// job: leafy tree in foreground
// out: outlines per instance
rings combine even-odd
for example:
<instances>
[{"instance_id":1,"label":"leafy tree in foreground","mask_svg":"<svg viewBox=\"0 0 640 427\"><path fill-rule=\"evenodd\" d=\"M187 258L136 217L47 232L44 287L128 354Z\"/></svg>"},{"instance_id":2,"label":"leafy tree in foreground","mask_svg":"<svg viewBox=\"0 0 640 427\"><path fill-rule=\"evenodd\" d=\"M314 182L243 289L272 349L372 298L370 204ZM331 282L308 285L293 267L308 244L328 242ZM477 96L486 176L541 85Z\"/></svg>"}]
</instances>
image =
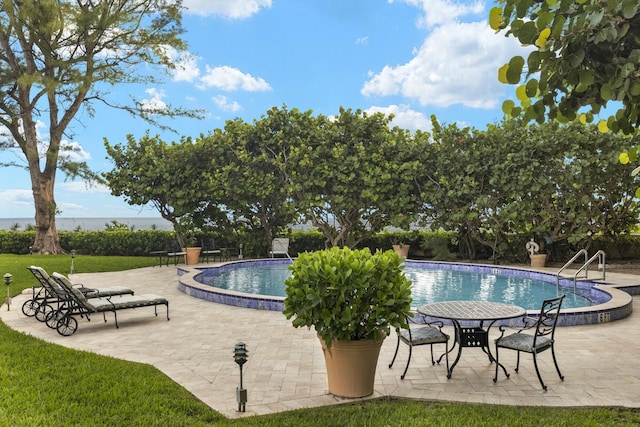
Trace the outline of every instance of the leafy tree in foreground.
<instances>
[{"instance_id":1,"label":"leafy tree in foreground","mask_svg":"<svg viewBox=\"0 0 640 427\"><path fill-rule=\"evenodd\" d=\"M517 107L511 99L503 104L504 113L514 116L523 115L527 122L534 119L541 123L547 118L567 122L576 119L580 111L584 111L579 118L584 123L593 121L593 117L612 102L618 109L616 113L598 124L601 131L609 129L627 134L634 133L640 122L640 3L636 0L495 0L502 6L491 9L490 24L494 30L506 30L506 36L516 37L523 45L533 48L526 59L520 56L514 57L499 70L499 78L503 83L518 84L524 69L526 69L525 83L517 88L516 93L521 105Z\"/></svg>"},{"instance_id":2,"label":"leafy tree in foreground","mask_svg":"<svg viewBox=\"0 0 640 427\"><path fill-rule=\"evenodd\" d=\"M85 163L75 163L61 155L63 137L69 136L71 122L84 107L89 114L93 113L92 105L97 102L127 111L153 123L158 115L189 115L193 113L176 109L150 110L134 99L132 105L118 105L108 99L109 86L125 83L154 83L161 72L173 66L169 53L171 49L181 50L186 46L179 37L183 31L181 24L180 1L154 0L105 0L101 1L27 0L0 0L0 148L17 148L24 157L31 178L35 209L36 234L33 250L39 253L63 253L55 222L57 208L54 195L55 172L59 169L71 176L86 179L99 179L97 175L90 172ZM40 122L48 129L48 135L42 139L37 132ZM139 74L146 69L148 74Z\"/></svg>"}]
</instances>

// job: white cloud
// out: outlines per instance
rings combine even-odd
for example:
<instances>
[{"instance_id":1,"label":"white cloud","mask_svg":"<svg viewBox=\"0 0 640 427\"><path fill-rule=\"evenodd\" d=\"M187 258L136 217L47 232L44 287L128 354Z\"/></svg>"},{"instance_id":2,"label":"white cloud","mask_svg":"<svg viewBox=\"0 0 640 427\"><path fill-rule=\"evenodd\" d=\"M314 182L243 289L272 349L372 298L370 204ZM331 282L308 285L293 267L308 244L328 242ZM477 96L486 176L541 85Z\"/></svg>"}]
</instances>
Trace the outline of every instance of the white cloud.
<instances>
[{"instance_id":1,"label":"white cloud","mask_svg":"<svg viewBox=\"0 0 640 427\"><path fill-rule=\"evenodd\" d=\"M271 86L262 78L256 78L249 74L245 74L236 68L228 66L221 66L212 68L207 65L205 74L201 79L201 87L213 87L228 91L242 90L251 92L266 91L271 90Z\"/></svg>"},{"instance_id":2,"label":"white cloud","mask_svg":"<svg viewBox=\"0 0 640 427\"><path fill-rule=\"evenodd\" d=\"M73 181L71 182L64 182L56 183L56 188L66 191L74 193L86 193L93 194L97 193L102 194L110 194L110 190L108 186L101 184L89 184L85 182L81 181Z\"/></svg>"},{"instance_id":3,"label":"white cloud","mask_svg":"<svg viewBox=\"0 0 640 427\"><path fill-rule=\"evenodd\" d=\"M406 98L415 99L422 105L433 105L445 108L456 103L475 108L495 108L508 87L497 81L497 70L513 56L524 53L516 40L497 36L484 19L482 22L448 22L436 27L428 34L420 48L416 50L415 55L409 62L395 67L387 65L378 73L370 73L370 79L364 85L360 92L366 96L381 96L400 95Z\"/></svg>"},{"instance_id":4,"label":"white cloud","mask_svg":"<svg viewBox=\"0 0 640 427\"><path fill-rule=\"evenodd\" d=\"M363 36L365 37L360 37L356 39L355 43L358 45L364 45L368 44L368 36Z\"/></svg>"},{"instance_id":5,"label":"white cloud","mask_svg":"<svg viewBox=\"0 0 640 427\"><path fill-rule=\"evenodd\" d=\"M175 53L174 58L175 67L171 70L174 81L194 82L200 75L200 70L197 65L197 63L201 58L189 52L182 52L179 54Z\"/></svg>"},{"instance_id":6,"label":"white cloud","mask_svg":"<svg viewBox=\"0 0 640 427\"><path fill-rule=\"evenodd\" d=\"M16 189L12 189L10 190L6 190L0 191L0 198L3 202L3 206L10 207L10 211L28 208L34 209L33 208L34 201L32 192L30 190Z\"/></svg>"},{"instance_id":7,"label":"white cloud","mask_svg":"<svg viewBox=\"0 0 640 427\"><path fill-rule=\"evenodd\" d=\"M391 123L391 127L396 126L413 131L417 130L430 131L432 127L430 119L420 112L413 110L407 105L392 105L394 104L385 107L377 106L372 106L364 111L368 114L372 114L380 112L388 116L393 113L394 117Z\"/></svg>"},{"instance_id":8,"label":"white cloud","mask_svg":"<svg viewBox=\"0 0 640 427\"><path fill-rule=\"evenodd\" d=\"M469 15L481 15L485 13L485 6L483 0L476 0L473 2L465 2L463 3L450 0L396 0L419 8L425 13L420 16L417 23L418 27L432 28L432 27L446 23L456 22L462 17ZM389 3L393 3L395 0L388 0ZM486 16L481 16L486 20Z\"/></svg>"},{"instance_id":9,"label":"white cloud","mask_svg":"<svg viewBox=\"0 0 640 427\"><path fill-rule=\"evenodd\" d=\"M242 19L247 18L259 12L261 8L270 8L272 4L272 0L184 0L183 4L186 8L187 12L203 16L216 15L233 19Z\"/></svg>"},{"instance_id":10,"label":"white cloud","mask_svg":"<svg viewBox=\"0 0 640 427\"><path fill-rule=\"evenodd\" d=\"M141 109L147 111L151 113L167 109L167 104L161 99L167 96L163 90L159 90L155 88L149 88L145 90L146 94L150 96L150 98L141 100Z\"/></svg>"},{"instance_id":11,"label":"white cloud","mask_svg":"<svg viewBox=\"0 0 640 427\"><path fill-rule=\"evenodd\" d=\"M212 98L213 101L219 109L226 111L236 112L242 109L239 103L235 101L230 102L225 95L219 95Z\"/></svg>"},{"instance_id":12,"label":"white cloud","mask_svg":"<svg viewBox=\"0 0 640 427\"><path fill-rule=\"evenodd\" d=\"M62 140L61 143L60 157L66 158L72 161L79 162L86 161L91 159L90 153L85 150L78 142L70 142L66 140Z\"/></svg>"}]
</instances>

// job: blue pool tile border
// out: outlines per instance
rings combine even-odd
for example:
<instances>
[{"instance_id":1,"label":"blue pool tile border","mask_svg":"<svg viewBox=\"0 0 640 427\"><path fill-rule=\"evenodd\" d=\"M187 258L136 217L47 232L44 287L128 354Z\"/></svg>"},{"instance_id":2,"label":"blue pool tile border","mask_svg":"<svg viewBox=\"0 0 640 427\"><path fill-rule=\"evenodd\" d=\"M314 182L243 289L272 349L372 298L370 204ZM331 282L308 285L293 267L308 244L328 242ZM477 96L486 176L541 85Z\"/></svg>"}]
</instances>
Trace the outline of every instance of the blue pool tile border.
<instances>
[{"instance_id":1,"label":"blue pool tile border","mask_svg":"<svg viewBox=\"0 0 640 427\"><path fill-rule=\"evenodd\" d=\"M284 309L284 297L255 295L215 288L204 284L212 277L233 270L248 266L281 265L288 265L292 262L287 259L260 259L229 262L219 266L199 267L194 269L178 268L178 288L185 294L212 302L252 309L279 311ZM632 302L631 295L640 295L640 286L623 286L615 288L602 282L592 281L580 281L576 283L576 292L592 301L592 306L574 309L562 310L558 322L559 326L569 326L602 323L621 319L630 315L632 311ZM534 280L556 283L556 274L513 267L478 264L407 260L404 265L412 268L449 270L512 276ZM559 286L573 291L574 283L569 279L561 279ZM505 323L515 327L519 325L519 319L513 319ZM527 316L537 316L536 311L528 311ZM618 296L614 299L620 303L612 303L612 295Z\"/></svg>"}]
</instances>

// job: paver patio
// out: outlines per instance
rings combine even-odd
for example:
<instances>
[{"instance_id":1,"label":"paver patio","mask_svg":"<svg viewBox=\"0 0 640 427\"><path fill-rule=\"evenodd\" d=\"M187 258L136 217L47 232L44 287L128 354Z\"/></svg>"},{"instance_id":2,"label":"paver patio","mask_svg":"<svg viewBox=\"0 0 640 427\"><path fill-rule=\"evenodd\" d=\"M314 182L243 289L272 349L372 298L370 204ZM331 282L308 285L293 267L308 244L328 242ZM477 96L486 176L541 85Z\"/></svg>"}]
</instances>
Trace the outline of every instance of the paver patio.
<instances>
[{"instance_id":1,"label":"paver patio","mask_svg":"<svg viewBox=\"0 0 640 427\"><path fill-rule=\"evenodd\" d=\"M112 314L105 325L100 315L92 316L91 323L80 318L77 334L65 338L42 323L23 315L20 308L30 294L14 296L10 311L4 304L0 309L0 318L11 328L60 345L132 361L151 364L188 390L216 411L230 417L269 413L351 401L328 395L324 362L319 342L313 331L297 329L279 312L246 309L212 303L185 295L177 289L178 276L174 267L156 267L110 273L74 274L71 281L93 287L124 285L133 288L137 294L156 293L169 299L171 320L167 321L161 308L157 318L151 307L124 311L117 317L121 327L116 330ZM512 375L507 379L500 373L498 383L493 383L494 367L480 349L466 349L451 379L447 379L444 365L431 365L428 346L416 348L406 378L400 380L408 352L406 346L402 346L394 369L387 368L395 348L395 335L385 341L380 354L373 397L388 396L435 400L515 405L550 406L617 406L640 407L640 369L637 364L640 351L640 303L634 298L634 313L625 319L609 323L557 328L557 359L565 378L564 383L557 377L550 353L539 355L540 372L549 388L546 392L541 389L530 356L522 355L520 373L513 372L516 352L504 352L500 358ZM249 354L248 362L244 366L244 387L249 391L245 414L237 412L236 388L239 384L239 370L233 359L233 347L238 340L247 343ZM608 282L639 283L639 276L607 273Z\"/></svg>"}]
</instances>

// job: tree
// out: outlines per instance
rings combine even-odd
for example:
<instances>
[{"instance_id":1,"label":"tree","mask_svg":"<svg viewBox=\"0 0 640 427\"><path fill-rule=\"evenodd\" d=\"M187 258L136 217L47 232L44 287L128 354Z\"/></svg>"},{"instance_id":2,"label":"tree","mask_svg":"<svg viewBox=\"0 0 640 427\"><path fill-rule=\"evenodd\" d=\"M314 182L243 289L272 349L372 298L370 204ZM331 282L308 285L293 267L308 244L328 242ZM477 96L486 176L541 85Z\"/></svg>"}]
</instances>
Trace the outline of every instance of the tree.
<instances>
[{"instance_id":1,"label":"tree","mask_svg":"<svg viewBox=\"0 0 640 427\"><path fill-rule=\"evenodd\" d=\"M127 135L127 144L118 144L111 146L105 138L105 148L114 165L112 170L103 174L114 196L123 196L130 205L144 205L150 203L156 208L162 217L173 224L179 244L183 247L187 246L185 241L190 231L201 226L220 212L217 203L220 197L207 179L202 177L204 171L213 167L212 161L217 157L211 153L216 148L213 142L214 138L203 139L193 142L187 138L178 143L168 144L157 136L153 137L146 135L137 140L131 135Z\"/></svg>"},{"instance_id":2,"label":"tree","mask_svg":"<svg viewBox=\"0 0 640 427\"><path fill-rule=\"evenodd\" d=\"M458 129L454 124L443 128L434 120L433 144L424 148L430 151L428 158L437 165L456 164L456 168L430 167L431 178L424 184L430 188L430 206L433 211L433 225L458 232L460 247L472 259L478 245L489 248L496 259L510 258L516 260L525 255L523 243L533 237L544 249L545 244L569 243L573 247L588 246L593 235L601 234L609 236L625 232L635 225L638 212L638 204L628 190L633 179L615 159L627 140L620 135L611 133L602 134L592 125L547 123L525 127L518 120L510 119L489 127L484 131Z\"/></svg>"},{"instance_id":3,"label":"tree","mask_svg":"<svg viewBox=\"0 0 640 427\"><path fill-rule=\"evenodd\" d=\"M107 0L101 1L79 0L1 0L0 23L0 129L2 148L17 148L23 154L30 175L35 207L36 235L33 250L39 253L63 253L55 223L57 209L54 194L55 173L59 169L71 176L86 179L100 179L83 163L75 163L64 157L63 137L69 136L71 122L83 108L93 115L95 102L121 109L155 124L158 116L194 115L196 113L170 107L166 109L151 109L134 99L132 105L114 104L108 100L109 86L126 83L154 83L159 81L157 70L165 71L173 66L169 53L171 49L183 50L186 44L178 37L182 34L180 1L152 0ZM42 139L38 133L39 122L48 127L48 136ZM143 74L142 69L157 71Z\"/></svg>"},{"instance_id":4,"label":"tree","mask_svg":"<svg viewBox=\"0 0 640 427\"><path fill-rule=\"evenodd\" d=\"M541 123L547 118L567 122L579 118L583 123L592 122L595 116L612 102L616 105L617 112L598 124L601 131L611 130L628 134L634 133L640 122L640 4L634 0L496 0L504 6L493 8L490 13L490 26L497 31L507 30L505 35L516 37L525 46L533 48L526 61L522 56L515 56L499 70L499 78L503 83L518 84L526 67L525 83L517 88L516 93L521 105L516 107L514 101L508 100L503 105L503 111L512 117L523 115L526 122L534 119Z\"/></svg>"},{"instance_id":5,"label":"tree","mask_svg":"<svg viewBox=\"0 0 640 427\"><path fill-rule=\"evenodd\" d=\"M389 129L388 123L393 119L380 113L369 115L359 110L341 109L338 116L333 120L320 116L313 120L312 131L294 147L290 161L291 179L294 201L307 220L324 234L328 246L344 245L354 247L363 239L398 221L399 217L405 218L400 222L405 223L416 217L421 198L420 182L416 178L421 168L418 152L407 131L397 128Z\"/></svg>"},{"instance_id":6,"label":"tree","mask_svg":"<svg viewBox=\"0 0 640 427\"><path fill-rule=\"evenodd\" d=\"M250 124L238 119L226 123L224 133L226 141L224 159L219 167L215 169L211 168L212 180L225 195L224 202L227 208L250 228L263 230L265 234L265 243L269 243L285 228L296 222L299 216L292 201L292 192L289 175L289 166L292 145L298 145L307 139L307 134L312 130L313 122L310 111L303 113L296 109L288 110L284 105L282 109L274 107L259 119Z\"/></svg>"}]
</instances>

